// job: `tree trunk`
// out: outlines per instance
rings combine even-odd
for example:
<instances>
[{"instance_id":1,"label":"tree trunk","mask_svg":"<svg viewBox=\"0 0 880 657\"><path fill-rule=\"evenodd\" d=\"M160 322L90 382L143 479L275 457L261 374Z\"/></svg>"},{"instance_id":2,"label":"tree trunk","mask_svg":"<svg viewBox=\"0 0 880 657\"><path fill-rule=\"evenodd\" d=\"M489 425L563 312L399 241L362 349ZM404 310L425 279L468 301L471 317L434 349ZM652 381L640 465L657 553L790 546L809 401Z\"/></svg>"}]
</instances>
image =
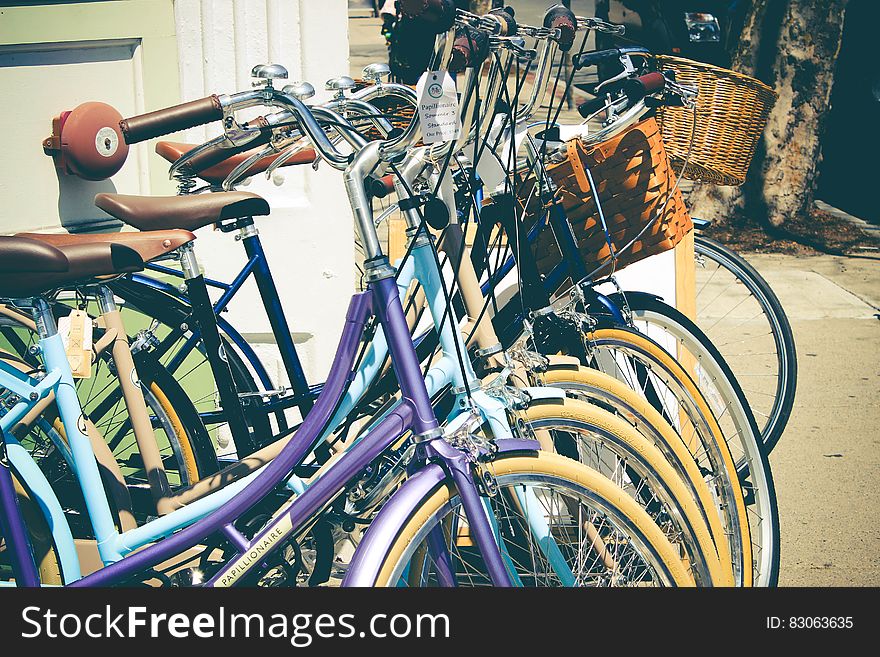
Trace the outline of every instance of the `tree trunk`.
<instances>
[{"instance_id":1,"label":"tree trunk","mask_svg":"<svg viewBox=\"0 0 880 657\"><path fill-rule=\"evenodd\" d=\"M745 20L742 37L734 54L732 68L762 80L776 90L779 97L772 111L745 184L742 188L727 188L704 185L696 188L689 199L694 216L723 221L736 211L745 211L753 218L780 227L787 219L801 216L811 209L821 160L821 138L829 107L836 60L841 44L846 0L786 0L754 0Z\"/></svg>"}]
</instances>

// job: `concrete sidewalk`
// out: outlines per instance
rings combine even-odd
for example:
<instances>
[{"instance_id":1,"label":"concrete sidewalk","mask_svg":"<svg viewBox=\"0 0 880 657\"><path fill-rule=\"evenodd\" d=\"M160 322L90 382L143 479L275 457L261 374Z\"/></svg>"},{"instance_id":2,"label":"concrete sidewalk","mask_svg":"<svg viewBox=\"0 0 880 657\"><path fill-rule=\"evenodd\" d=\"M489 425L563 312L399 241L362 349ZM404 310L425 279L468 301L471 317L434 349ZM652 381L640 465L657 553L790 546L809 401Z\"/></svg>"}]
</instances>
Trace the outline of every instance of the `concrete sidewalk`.
<instances>
[{"instance_id":1,"label":"concrete sidewalk","mask_svg":"<svg viewBox=\"0 0 880 657\"><path fill-rule=\"evenodd\" d=\"M772 285L790 318L797 346L799 372L797 396L787 430L771 457L778 498L781 530L781 586L880 586L880 489L876 483L880 468L880 332L880 258L752 254L745 256Z\"/></svg>"}]
</instances>

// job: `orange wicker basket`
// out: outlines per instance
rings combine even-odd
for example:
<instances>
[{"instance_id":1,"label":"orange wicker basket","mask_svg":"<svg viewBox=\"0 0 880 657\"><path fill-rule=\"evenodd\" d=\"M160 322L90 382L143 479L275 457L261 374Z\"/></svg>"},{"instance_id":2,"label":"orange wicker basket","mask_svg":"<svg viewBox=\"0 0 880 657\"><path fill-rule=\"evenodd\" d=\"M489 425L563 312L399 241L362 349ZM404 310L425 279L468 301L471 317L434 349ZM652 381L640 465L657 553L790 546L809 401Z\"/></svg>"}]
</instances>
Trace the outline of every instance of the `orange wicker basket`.
<instances>
[{"instance_id":1,"label":"orange wicker basket","mask_svg":"<svg viewBox=\"0 0 880 657\"><path fill-rule=\"evenodd\" d=\"M686 107L662 107L657 109L657 117L669 157L678 172L687 158L687 165L682 175L687 179L724 185L741 185L744 181L760 137L764 129L777 96L774 90L755 78L723 68L682 58L664 55L656 57L660 70L673 70L678 83L697 87L696 124L694 129L694 110Z\"/></svg>"},{"instance_id":2,"label":"orange wicker basket","mask_svg":"<svg viewBox=\"0 0 880 657\"><path fill-rule=\"evenodd\" d=\"M567 141L567 159L547 166L547 173L559 188L555 196L562 204L588 272L607 273L614 267L618 269L649 256L673 248L693 226L679 190L655 118L647 118L609 140L585 149L579 140ZM547 274L558 264L563 256L551 228L545 227L532 245L537 265L541 274ZM539 195L531 193L536 183L533 178L525 182L519 195L520 204L533 217L541 210ZM597 190L589 184L588 169ZM597 192L602 215L595 198Z\"/></svg>"}]
</instances>

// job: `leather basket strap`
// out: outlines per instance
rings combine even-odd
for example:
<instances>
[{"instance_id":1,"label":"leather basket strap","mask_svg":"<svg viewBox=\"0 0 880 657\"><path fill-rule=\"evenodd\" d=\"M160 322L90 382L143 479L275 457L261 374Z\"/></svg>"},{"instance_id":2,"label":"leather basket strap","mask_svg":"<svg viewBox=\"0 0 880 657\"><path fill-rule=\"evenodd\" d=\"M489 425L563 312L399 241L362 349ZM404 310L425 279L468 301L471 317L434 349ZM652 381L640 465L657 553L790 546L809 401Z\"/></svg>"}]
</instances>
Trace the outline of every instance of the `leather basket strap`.
<instances>
[{"instance_id":1,"label":"leather basket strap","mask_svg":"<svg viewBox=\"0 0 880 657\"><path fill-rule=\"evenodd\" d=\"M583 193L590 192L590 187L586 172L581 159L578 146L581 143L576 139L566 142L567 158L573 170L578 186Z\"/></svg>"}]
</instances>

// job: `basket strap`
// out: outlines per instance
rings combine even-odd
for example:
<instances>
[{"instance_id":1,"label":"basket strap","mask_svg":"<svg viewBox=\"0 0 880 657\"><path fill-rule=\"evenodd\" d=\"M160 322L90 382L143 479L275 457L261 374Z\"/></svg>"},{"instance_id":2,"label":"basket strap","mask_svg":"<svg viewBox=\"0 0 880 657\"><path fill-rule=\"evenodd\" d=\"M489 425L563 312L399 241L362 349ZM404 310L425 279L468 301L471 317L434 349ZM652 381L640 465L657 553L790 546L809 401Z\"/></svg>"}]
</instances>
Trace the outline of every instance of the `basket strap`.
<instances>
[{"instance_id":1,"label":"basket strap","mask_svg":"<svg viewBox=\"0 0 880 657\"><path fill-rule=\"evenodd\" d=\"M585 193L590 191L590 185L580 155L578 147L579 142L576 138L566 142L567 157L571 166L580 190Z\"/></svg>"}]
</instances>

